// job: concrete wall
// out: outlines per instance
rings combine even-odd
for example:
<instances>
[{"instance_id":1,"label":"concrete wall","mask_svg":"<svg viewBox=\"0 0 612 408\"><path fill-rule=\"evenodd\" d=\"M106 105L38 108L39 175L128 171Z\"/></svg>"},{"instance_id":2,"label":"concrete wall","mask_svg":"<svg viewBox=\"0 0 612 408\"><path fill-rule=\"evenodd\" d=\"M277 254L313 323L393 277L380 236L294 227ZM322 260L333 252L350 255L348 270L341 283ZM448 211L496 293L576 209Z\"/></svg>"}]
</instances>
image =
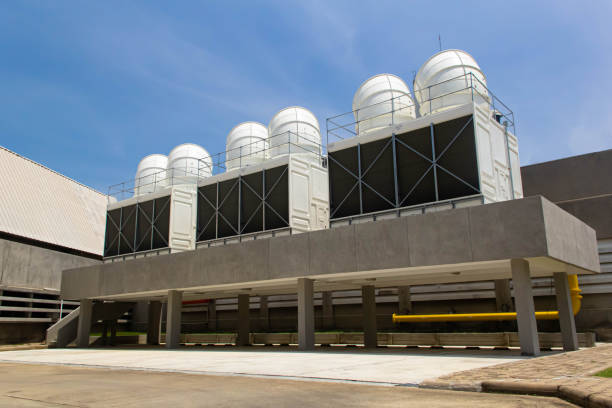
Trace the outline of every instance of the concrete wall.
<instances>
[{"instance_id":1,"label":"concrete wall","mask_svg":"<svg viewBox=\"0 0 612 408\"><path fill-rule=\"evenodd\" d=\"M60 290L61 276L63 270L77 267L94 265L102 262L96 260L27 244L4 239L0 239L0 286L32 288L37 289L47 289Z\"/></svg>"},{"instance_id":2,"label":"concrete wall","mask_svg":"<svg viewBox=\"0 0 612 408\"><path fill-rule=\"evenodd\" d=\"M598 239L612 238L612 149L598 152L547 162L522 167L521 171L525 196L541 195L547 198L586 223L596 230Z\"/></svg>"},{"instance_id":3,"label":"concrete wall","mask_svg":"<svg viewBox=\"0 0 612 408\"><path fill-rule=\"evenodd\" d=\"M524 196L542 195L554 202L559 202L603 195L612 193L612 149L603 151L525 166L521 168Z\"/></svg>"}]
</instances>

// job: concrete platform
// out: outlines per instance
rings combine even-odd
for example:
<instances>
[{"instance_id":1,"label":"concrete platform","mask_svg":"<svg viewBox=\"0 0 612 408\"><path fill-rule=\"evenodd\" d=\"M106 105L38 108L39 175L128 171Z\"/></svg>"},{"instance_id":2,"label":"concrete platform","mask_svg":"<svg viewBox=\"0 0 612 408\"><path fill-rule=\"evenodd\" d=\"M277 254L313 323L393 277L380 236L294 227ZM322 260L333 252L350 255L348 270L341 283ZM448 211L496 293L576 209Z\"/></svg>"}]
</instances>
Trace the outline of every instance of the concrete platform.
<instances>
[{"instance_id":1,"label":"concrete platform","mask_svg":"<svg viewBox=\"0 0 612 408\"><path fill-rule=\"evenodd\" d=\"M383 287L422 284L460 282L512 278L511 259L526 259L529 263L530 277L551 276L555 273L584 274L600 272L595 231L579 220L543 198L537 196L523 199L365 223L289 236L243 242L230 245L92 266L63 271L61 293L64 299L150 300L167 298L169 289L183 292L183 300L206 298L225 298L243 294L253 296L296 293L298 277L313 279L315 291L359 289L364 285Z\"/></svg>"},{"instance_id":2,"label":"concrete platform","mask_svg":"<svg viewBox=\"0 0 612 408\"><path fill-rule=\"evenodd\" d=\"M381 349L372 351L352 348L336 348L311 352L301 352L289 347L259 348L205 348L185 347L175 350L168 350L156 347L105 349L54 349L0 352L0 362L11 362L139 370L232 376L274 377L278 378L370 383L381 385L401 385L416 386L425 380L462 371L525 359L516 351L479 350L475 352L463 349L397 349Z\"/></svg>"},{"instance_id":3,"label":"concrete platform","mask_svg":"<svg viewBox=\"0 0 612 408\"><path fill-rule=\"evenodd\" d=\"M497 408L552 407L570 407L575 406L555 398L514 395L417 389L413 387L385 387L354 384L307 381L295 381L270 378L226 377L172 373L138 371L10 363L0 363L0 406L5 407L148 407L247 407L265 408L272 407L324 407L345 408L368 407L389 408L409 406L437 408L493 406Z\"/></svg>"}]
</instances>

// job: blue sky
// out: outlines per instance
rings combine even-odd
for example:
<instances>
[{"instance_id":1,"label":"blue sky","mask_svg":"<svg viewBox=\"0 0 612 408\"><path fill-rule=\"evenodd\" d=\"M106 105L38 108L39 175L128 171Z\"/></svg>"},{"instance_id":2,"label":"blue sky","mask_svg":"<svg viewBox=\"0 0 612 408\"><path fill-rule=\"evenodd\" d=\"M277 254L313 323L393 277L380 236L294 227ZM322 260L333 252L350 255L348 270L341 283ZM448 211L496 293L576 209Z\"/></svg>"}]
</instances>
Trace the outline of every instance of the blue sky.
<instances>
[{"instance_id":1,"label":"blue sky","mask_svg":"<svg viewBox=\"0 0 612 408\"><path fill-rule=\"evenodd\" d=\"M487 76L490 89L515 112L522 165L612 148L612 2L608 1L481 1L388 1L220 2L114 1L92 2L66 1L5 1L0 3L0 144L105 193L109 185L132 178L141 157L153 153L167 153L176 145L187 141L203 145L210 153L223 151L227 133L239 122L254 120L267 124L274 113L285 106L302 105L315 112L324 130L326 118L350 110L353 95L363 80L382 72L394 73L411 83L414 71L438 49L438 33L442 38L442 48L462 48L474 56Z\"/></svg>"}]
</instances>

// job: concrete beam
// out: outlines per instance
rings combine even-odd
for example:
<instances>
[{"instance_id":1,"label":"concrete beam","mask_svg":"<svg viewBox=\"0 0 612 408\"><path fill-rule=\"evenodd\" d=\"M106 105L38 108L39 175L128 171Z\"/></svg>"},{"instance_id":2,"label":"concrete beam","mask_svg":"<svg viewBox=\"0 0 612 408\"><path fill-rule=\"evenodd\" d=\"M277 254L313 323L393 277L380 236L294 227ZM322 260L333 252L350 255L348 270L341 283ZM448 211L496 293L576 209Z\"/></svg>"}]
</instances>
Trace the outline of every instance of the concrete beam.
<instances>
[{"instance_id":1,"label":"concrete beam","mask_svg":"<svg viewBox=\"0 0 612 408\"><path fill-rule=\"evenodd\" d=\"M538 336L537 323L535 316L535 311L530 274L529 263L523 259L511 259L512 278L514 287L515 304L516 310L520 345L521 347L521 354L525 355L536 356L540 354L539 340Z\"/></svg>"},{"instance_id":2,"label":"concrete beam","mask_svg":"<svg viewBox=\"0 0 612 408\"><path fill-rule=\"evenodd\" d=\"M559 272L553 274L556 294L557 305L559 312L559 319L564 351L571 351L578 350L579 347L577 337L574 315L567 277L567 273L563 272Z\"/></svg>"},{"instance_id":3,"label":"concrete beam","mask_svg":"<svg viewBox=\"0 0 612 408\"><path fill-rule=\"evenodd\" d=\"M412 308L410 292L410 286L402 286L398 287L399 315L406 314L412 314Z\"/></svg>"},{"instance_id":4,"label":"concrete beam","mask_svg":"<svg viewBox=\"0 0 612 408\"><path fill-rule=\"evenodd\" d=\"M365 348L377 348L377 335L376 312L375 289L373 285L362 286L362 296L363 318L364 344Z\"/></svg>"},{"instance_id":5,"label":"concrete beam","mask_svg":"<svg viewBox=\"0 0 612 408\"><path fill-rule=\"evenodd\" d=\"M78 324L76 346L79 347L84 348L89 346L89 340L92 323L93 307L93 301L90 299L81 299L80 303L80 307Z\"/></svg>"},{"instance_id":6,"label":"concrete beam","mask_svg":"<svg viewBox=\"0 0 612 408\"><path fill-rule=\"evenodd\" d=\"M159 345L160 329L161 321L162 303L159 301L150 301L148 305L147 326L147 344L152 345Z\"/></svg>"},{"instance_id":7,"label":"concrete beam","mask_svg":"<svg viewBox=\"0 0 612 408\"><path fill-rule=\"evenodd\" d=\"M510 312L514 311L514 306L512 300L510 285L510 279L499 279L494 281L495 294L496 300L496 308L497 312Z\"/></svg>"},{"instance_id":8,"label":"concrete beam","mask_svg":"<svg viewBox=\"0 0 612 408\"><path fill-rule=\"evenodd\" d=\"M171 349L180 347L181 333L181 323L182 301L182 292L175 290L170 290L168 293L166 326L166 348Z\"/></svg>"},{"instance_id":9,"label":"concrete beam","mask_svg":"<svg viewBox=\"0 0 612 408\"><path fill-rule=\"evenodd\" d=\"M250 345L249 337L250 331L250 298L248 294L239 294L238 297L238 310L237 333L237 337L236 342L238 346L245 346Z\"/></svg>"},{"instance_id":10,"label":"concrete beam","mask_svg":"<svg viewBox=\"0 0 612 408\"><path fill-rule=\"evenodd\" d=\"M315 336L314 301L313 297L314 293L313 279L302 278L298 278L297 282L298 302L298 345L300 350L313 350L315 346Z\"/></svg>"}]
</instances>

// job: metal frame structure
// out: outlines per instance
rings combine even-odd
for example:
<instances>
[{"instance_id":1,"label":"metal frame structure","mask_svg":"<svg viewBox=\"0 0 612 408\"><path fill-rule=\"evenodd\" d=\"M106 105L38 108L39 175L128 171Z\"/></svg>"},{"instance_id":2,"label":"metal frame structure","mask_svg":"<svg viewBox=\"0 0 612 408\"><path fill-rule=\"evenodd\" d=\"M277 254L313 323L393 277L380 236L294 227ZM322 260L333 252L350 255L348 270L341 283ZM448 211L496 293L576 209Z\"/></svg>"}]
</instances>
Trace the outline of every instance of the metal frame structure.
<instances>
[{"instance_id":1,"label":"metal frame structure","mask_svg":"<svg viewBox=\"0 0 612 408\"><path fill-rule=\"evenodd\" d=\"M423 128L397 135L393 132L390 137L363 144L359 143L353 146L328 153L330 180L330 189L331 219L370 213L383 210L398 209L415 205L473 195L481 193L478 172L473 115L470 115L437 124L431 123L428 128ZM433 185L429 189L424 182L428 177ZM371 173L375 173L375 177L367 178ZM377 199L372 199L372 192Z\"/></svg>"},{"instance_id":2,"label":"metal frame structure","mask_svg":"<svg viewBox=\"0 0 612 408\"><path fill-rule=\"evenodd\" d=\"M169 247L169 236L170 196L164 196L153 199L114 209L107 212L107 218L105 238L104 257L115 256Z\"/></svg>"},{"instance_id":3,"label":"metal frame structure","mask_svg":"<svg viewBox=\"0 0 612 408\"><path fill-rule=\"evenodd\" d=\"M257 232L289 227L288 164L246 175L239 175L233 179L215 182L198 188L198 215L196 241L206 241Z\"/></svg>"}]
</instances>

